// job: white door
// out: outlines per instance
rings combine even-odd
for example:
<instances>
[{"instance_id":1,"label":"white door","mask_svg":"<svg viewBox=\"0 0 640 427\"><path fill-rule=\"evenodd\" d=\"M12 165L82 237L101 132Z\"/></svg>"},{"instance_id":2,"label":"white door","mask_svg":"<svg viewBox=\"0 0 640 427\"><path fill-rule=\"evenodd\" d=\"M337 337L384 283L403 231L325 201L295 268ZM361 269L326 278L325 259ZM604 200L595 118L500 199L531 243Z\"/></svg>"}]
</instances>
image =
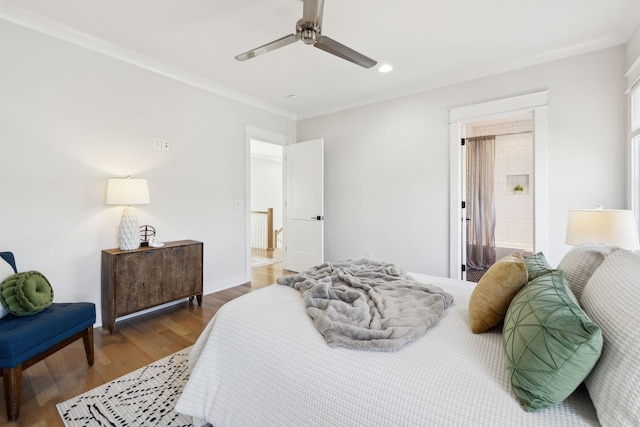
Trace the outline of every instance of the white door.
<instances>
[{"instance_id":1,"label":"white door","mask_svg":"<svg viewBox=\"0 0 640 427\"><path fill-rule=\"evenodd\" d=\"M287 270L298 272L322 263L324 259L324 227L323 178L324 164L323 147L324 143L323 139L318 139L285 146L285 158L284 162L285 176L285 217L286 224L284 231L285 246L283 268Z\"/></svg>"}]
</instances>

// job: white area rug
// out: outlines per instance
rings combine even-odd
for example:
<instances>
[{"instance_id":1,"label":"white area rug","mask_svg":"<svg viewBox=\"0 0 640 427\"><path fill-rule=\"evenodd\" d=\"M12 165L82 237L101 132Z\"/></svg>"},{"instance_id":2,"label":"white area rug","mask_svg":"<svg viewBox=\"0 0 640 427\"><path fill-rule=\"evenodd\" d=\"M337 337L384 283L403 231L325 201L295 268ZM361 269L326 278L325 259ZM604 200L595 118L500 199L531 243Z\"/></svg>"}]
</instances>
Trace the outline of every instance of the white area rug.
<instances>
[{"instance_id":1,"label":"white area rug","mask_svg":"<svg viewBox=\"0 0 640 427\"><path fill-rule=\"evenodd\" d=\"M188 379L188 357L191 347L182 350L110 382L57 405L58 411L66 427L119 426L192 426L191 417L176 413L174 407Z\"/></svg>"},{"instance_id":2,"label":"white area rug","mask_svg":"<svg viewBox=\"0 0 640 427\"><path fill-rule=\"evenodd\" d=\"M252 256L251 264L252 268L255 268L264 266L281 262L281 260L274 259L261 257L257 256Z\"/></svg>"}]
</instances>

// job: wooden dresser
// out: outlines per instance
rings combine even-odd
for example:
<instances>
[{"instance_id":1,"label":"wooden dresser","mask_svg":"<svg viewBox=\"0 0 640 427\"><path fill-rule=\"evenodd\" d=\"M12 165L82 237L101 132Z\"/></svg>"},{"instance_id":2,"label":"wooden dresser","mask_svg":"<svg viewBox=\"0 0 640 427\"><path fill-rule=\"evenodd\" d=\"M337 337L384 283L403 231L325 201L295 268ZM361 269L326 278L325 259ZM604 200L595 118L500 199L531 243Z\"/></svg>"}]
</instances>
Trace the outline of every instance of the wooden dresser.
<instances>
[{"instance_id":1,"label":"wooden dresser","mask_svg":"<svg viewBox=\"0 0 640 427\"><path fill-rule=\"evenodd\" d=\"M102 323L113 335L116 318L183 298L197 298L198 304L202 305L203 285L203 242L189 240L181 241L165 242L164 246L158 248L144 247L130 251L123 251L117 248L102 251L101 291Z\"/></svg>"}]
</instances>

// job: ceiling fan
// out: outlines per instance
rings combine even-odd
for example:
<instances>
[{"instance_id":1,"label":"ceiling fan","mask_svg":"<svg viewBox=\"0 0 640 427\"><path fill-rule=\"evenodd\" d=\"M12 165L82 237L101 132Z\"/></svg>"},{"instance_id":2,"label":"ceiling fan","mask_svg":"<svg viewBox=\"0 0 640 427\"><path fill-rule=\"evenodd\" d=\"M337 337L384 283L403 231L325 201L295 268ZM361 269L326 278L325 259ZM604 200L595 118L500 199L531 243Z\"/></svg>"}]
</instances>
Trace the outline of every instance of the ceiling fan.
<instances>
[{"instance_id":1,"label":"ceiling fan","mask_svg":"<svg viewBox=\"0 0 640 427\"><path fill-rule=\"evenodd\" d=\"M244 53L236 56L235 60L244 61L285 46L301 40L305 43L366 68L372 68L377 62L330 38L322 34L322 20L324 0L303 0L303 18L297 21L295 34L291 34Z\"/></svg>"}]
</instances>

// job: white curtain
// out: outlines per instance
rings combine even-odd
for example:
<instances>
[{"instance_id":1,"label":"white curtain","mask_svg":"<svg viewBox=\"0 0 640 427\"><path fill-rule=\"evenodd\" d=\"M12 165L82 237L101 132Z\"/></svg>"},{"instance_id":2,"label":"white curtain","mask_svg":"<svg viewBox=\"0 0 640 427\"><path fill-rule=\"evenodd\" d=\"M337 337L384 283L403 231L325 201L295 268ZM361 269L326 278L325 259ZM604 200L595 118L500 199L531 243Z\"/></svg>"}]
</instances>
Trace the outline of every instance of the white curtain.
<instances>
[{"instance_id":1,"label":"white curtain","mask_svg":"<svg viewBox=\"0 0 640 427\"><path fill-rule=\"evenodd\" d=\"M483 270L489 268L495 261L496 256L495 245L495 221L494 182L495 136L484 136L467 138L467 229L467 268L472 269Z\"/></svg>"}]
</instances>

